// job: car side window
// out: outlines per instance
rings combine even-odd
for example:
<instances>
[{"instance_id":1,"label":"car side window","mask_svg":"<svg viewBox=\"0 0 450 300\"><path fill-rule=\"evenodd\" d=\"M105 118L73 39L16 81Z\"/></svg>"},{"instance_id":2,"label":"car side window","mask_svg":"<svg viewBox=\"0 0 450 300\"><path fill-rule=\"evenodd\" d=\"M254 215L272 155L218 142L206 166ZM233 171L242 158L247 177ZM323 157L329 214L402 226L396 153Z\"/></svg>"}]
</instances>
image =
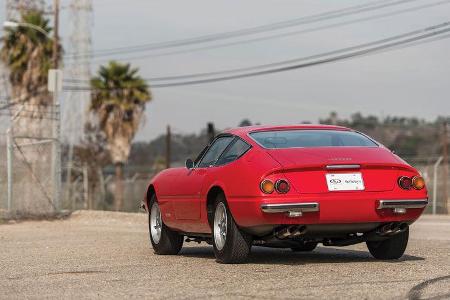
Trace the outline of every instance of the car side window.
<instances>
[{"instance_id":1,"label":"car side window","mask_svg":"<svg viewBox=\"0 0 450 300\"><path fill-rule=\"evenodd\" d=\"M218 159L222 153L230 143L233 139L233 137L231 136L224 136L226 137L221 137L217 138L214 142L209 148L203 157L198 165L199 168L203 168L208 167L215 164Z\"/></svg>"},{"instance_id":2,"label":"car side window","mask_svg":"<svg viewBox=\"0 0 450 300\"><path fill-rule=\"evenodd\" d=\"M235 142L223 153L217 162L216 165L224 165L233 161L237 159L250 149L251 146L239 138L237 138Z\"/></svg>"},{"instance_id":3,"label":"car side window","mask_svg":"<svg viewBox=\"0 0 450 300\"><path fill-rule=\"evenodd\" d=\"M205 146L195 159L194 162L194 164L196 167L203 156L206 151L208 150L209 146L208 144L207 146Z\"/></svg>"}]
</instances>

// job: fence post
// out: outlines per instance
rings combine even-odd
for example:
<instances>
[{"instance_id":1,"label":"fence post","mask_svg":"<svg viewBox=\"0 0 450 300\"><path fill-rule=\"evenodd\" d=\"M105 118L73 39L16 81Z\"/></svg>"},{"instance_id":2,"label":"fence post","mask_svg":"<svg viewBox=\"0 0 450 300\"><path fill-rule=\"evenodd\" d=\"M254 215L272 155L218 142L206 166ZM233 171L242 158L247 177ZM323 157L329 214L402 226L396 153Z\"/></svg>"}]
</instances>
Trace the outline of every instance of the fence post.
<instances>
[{"instance_id":1,"label":"fence post","mask_svg":"<svg viewBox=\"0 0 450 300\"><path fill-rule=\"evenodd\" d=\"M83 166L83 190L85 205L84 203L85 208L90 210L92 209L90 200L89 199L89 192L88 173L88 167L86 162Z\"/></svg>"},{"instance_id":2,"label":"fence post","mask_svg":"<svg viewBox=\"0 0 450 300\"><path fill-rule=\"evenodd\" d=\"M436 162L433 167L433 193L432 214L434 215L436 214L437 196L437 169L443 158L441 155Z\"/></svg>"},{"instance_id":3,"label":"fence post","mask_svg":"<svg viewBox=\"0 0 450 300\"><path fill-rule=\"evenodd\" d=\"M7 132L7 208L8 212L11 211L12 200L13 194L13 178L12 174L13 166L13 152L14 148L13 145L11 129L8 129Z\"/></svg>"},{"instance_id":4,"label":"fence post","mask_svg":"<svg viewBox=\"0 0 450 300\"><path fill-rule=\"evenodd\" d=\"M72 178L73 158L73 143L70 141L68 152L68 158L66 178L65 193L64 200L65 198L66 203L71 203L72 191Z\"/></svg>"},{"instance_id":5,"label":"fence post","mask_svg":"<svg viewBox=\"0 0 450 300\"><path fill-rule=\"evenodd\" d=\"M53 192L53 198L52 200L55 208L58 212L60 210L61 184L61 155L60 132L59 123L60 113L59 108L60 108L59 104L57 100L57 93L55 90L54 95L54 111L52 123L53 123L52 129L53 133L52 165Z\"/></svg>"},{"instance_id":6,"label":"fence post","mask_svg":"<svg viewBox=\"0 0 450 300\"><path fill-rule=\"evenodd\" d=\"M102 170L103 169L99 168L97 170L98 174L100 190L101 203L104 203L106 196L106 191L105 182Z\"/></svg>"}]
</instances>

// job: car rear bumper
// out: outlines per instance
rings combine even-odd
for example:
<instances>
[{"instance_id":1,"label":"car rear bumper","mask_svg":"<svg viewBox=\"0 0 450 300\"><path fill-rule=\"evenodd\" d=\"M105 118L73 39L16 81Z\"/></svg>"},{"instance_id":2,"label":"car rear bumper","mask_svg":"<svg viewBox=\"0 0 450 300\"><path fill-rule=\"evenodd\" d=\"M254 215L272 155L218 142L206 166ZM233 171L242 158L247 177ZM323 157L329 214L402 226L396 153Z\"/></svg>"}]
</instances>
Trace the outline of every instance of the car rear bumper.
<instances>
[{"instance_id":1,"label":"car rear bumper","mask_svg":"<svg viewBox=\"0 0 450 300\"><path fill-rule=\"evenodd\" d=\"M261 210L266 213L293 213L316 212L320 211L318 202L311 202L309 203L293 203L261 204ZM399 199L395 200L379 200L379 204L377 209L389 209L403 208L407 209L416 208L422 208L426 207L428 203L428 199Z\"/></svg>"},{"instance_id":2,"label":"car rear bumper","mask_svg":"<svg viewBox=\"0 0 450 300\"><path fill-rule=\"evenodd\" d=\"M251 227L265 225L300 224L335 224L352 223L413 221L419 217L428 203L428 199L423 197L415 199L402 199L374 194L352 197L342 194L334 197L330 196L322 197L318 200L312 196L304 197L299 201L299 197L262 197L236 198L230 197L228 200L229 207L237 224L242 227Z\"/></svg>"},{"instance_id":3,"label":"car rear bumper","mask_svg":"<svg viewBox=\"0 0 450 300\"><path fill-rule=\"evenodd\" d=\"M426 207L428 203L428 199L399 199L397 200L380 200L377 209L387 209L392 208L390 209L403 208L407 209L416 208L424 208Z\"/></svg>"},{"instance_id":4,"label":"car rear bumper","mask_svg":"<svg viewBox=\"0 0 450 300\"><path fill-rule=\"evenodd\" d=\"M319 211L319 203L315 202L312 202L308 203L289 203L267 204L261 204L261 210L266 213L298 213L311 212L315 212Z\"/></svg>"}]
</instances>

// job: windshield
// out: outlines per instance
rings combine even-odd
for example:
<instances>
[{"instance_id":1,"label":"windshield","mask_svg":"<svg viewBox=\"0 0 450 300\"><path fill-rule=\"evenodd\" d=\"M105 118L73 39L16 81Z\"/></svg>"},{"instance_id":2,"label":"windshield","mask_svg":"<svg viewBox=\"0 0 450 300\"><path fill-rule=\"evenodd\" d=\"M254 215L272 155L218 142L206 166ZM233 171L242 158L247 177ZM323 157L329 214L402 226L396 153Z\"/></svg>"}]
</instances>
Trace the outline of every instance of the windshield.
<instances>
[{"instance_id":1,"label":"windshield","mask_svg":"<svg viewBox=\"0 0 450 300\"><path fill-rule=\"evenodd\" d=\"M278 149L304 147L304 148L315 147L344 147L348 146L369 147L377 147L378 145L370 139L359 133L351 131L325 130L278 130L274 131L255 132L249 134L252 139L265 148L272 149Z\"/></svg>"}]
</instances>

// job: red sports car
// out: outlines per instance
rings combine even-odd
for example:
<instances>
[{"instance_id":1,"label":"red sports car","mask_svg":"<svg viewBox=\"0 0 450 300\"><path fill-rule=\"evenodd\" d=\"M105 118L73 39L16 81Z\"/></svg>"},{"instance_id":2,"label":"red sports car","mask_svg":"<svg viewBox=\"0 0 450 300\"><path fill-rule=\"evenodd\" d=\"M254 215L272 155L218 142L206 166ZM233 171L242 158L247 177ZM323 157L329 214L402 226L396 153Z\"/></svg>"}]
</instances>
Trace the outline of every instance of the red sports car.
<instances>
[{"instance_id":1,"label":"red sports car","mask_svg":"<svg viewBox=\"0 0 450 300\"><path fill-rule=\"evenodd\" d=\"M245 127L229 130L217 136L194 160L188 159L185 167L168 169L161 172L150 182L143 206L149 213L149 230L151 243L156 254L178 254L184 241L206 242L212 244L217 261L223 263L238 263L246 260L252 246L283 247L298 251L311 251L320 243L326 246L344 246L365 242L371 254L378 259L396 259L402 256L408 243L409 227L422 213L428 202L424 180L416 170L389 150L366 135L344 127L319 125L295 125L291 126L273 126Z\"/></svg>"}]
</instances>

